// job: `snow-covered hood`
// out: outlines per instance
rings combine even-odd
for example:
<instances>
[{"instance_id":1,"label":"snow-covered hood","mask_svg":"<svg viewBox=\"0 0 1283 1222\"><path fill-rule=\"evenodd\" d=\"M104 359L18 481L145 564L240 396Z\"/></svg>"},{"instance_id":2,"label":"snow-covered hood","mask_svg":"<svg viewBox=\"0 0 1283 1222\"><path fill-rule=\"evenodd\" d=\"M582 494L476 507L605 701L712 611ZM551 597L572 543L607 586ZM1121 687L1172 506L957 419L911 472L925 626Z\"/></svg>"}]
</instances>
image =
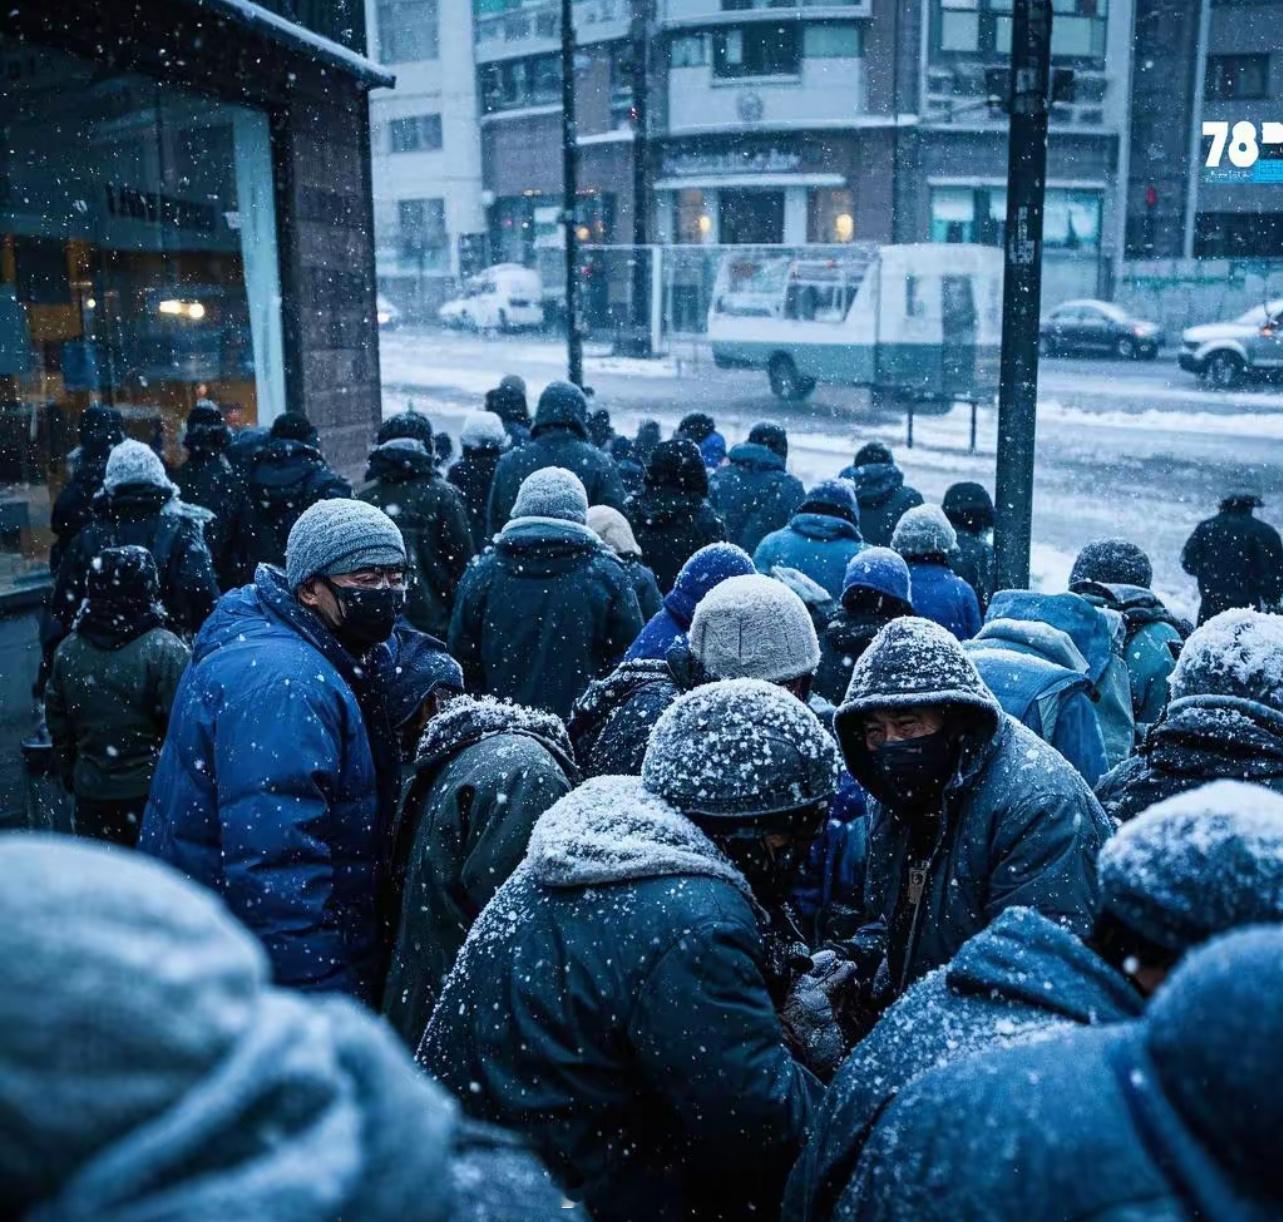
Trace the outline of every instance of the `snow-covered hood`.
<instances>
[{"instance_id":1,"label":"snow-covered hood","mask_svg":"<svg viewBox=\"0 0 1283 1222\"><path fill-rule=\"evenodd\" d=\"M487 697L461 696L450 702L449 706L429 723L420 742L415 761L416 771L431 768L469 746L500 734L521 734L535 739L551 752L572 782L578 777L571 744L563 724L555 714Z\"/></svg>"},{"instance_id":2,"label":"snow-covered hood","mask_svg":"<svg viewBox=\"0 0 1283 1222\"><path fill-rule=\"evenodd\" d=\"M1245 340L1255 338L1260 330L1259 326L1231 321L1202 324L1182 330L1182 341L1186 343L1198 344L1227 339Z\"/></svg>"},{"instance_id":3,"label":"snow-covered hood","mask_svg":"<svg viewBox=\"0 0 1283 1222\"><path fill-rule=\"evenodd\" d=\"M745 442L732 446L728 456L731 463L754 471L763 471L784 470L786 466L785 460L765 445Z\"/></svg>"},{"instance_id":4,"label":"snow-covered hood","mask_svg":"<svg viewBox=\"0 0 1283 1222\"><path fill-rule=\"evenodd\" d=\"M1038 621L1030 620L994 619L985 624L973 641L963 644L970 654L986 649L999 649L1037 656L1047 661L1084 675L1088 672L1088 663L1067 632Z\"/></svg>"},{"instance_id":5,"label":"snow-covered hood","mask_svg":"<svg viewBox=\"0 0 1283 1222\"><path fill-rule=\"evenodd\" d=\"M860 540L860 531L853 523L829 514L808 511L796 513L790 521L790 528L795 532L810 540L825 542L843 538L854 540Z\"/></svg>"},{"instance_id":6,"label":"snow-covered hood","mask_svg":"<svg viewBox=\"0 0 1283 1222\"><path fill-rule=\"evenodd\" d=\"M646 790L638 777L604 776L591 779L550 807L535 824L523 868L541 885L559 888L578 888L672 876L704 876L723 880L754 902L747 880L696 825L663 800Z\"/></svg>"}]
</instances>

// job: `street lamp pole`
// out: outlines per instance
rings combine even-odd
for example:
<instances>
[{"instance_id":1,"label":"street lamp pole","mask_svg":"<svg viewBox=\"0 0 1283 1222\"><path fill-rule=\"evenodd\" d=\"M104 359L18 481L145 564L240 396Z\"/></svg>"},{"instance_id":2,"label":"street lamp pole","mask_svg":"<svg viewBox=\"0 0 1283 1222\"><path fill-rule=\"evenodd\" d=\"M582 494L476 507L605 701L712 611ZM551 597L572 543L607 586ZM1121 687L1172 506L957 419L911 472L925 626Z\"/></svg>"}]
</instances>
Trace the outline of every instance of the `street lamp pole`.
<instances>
[{"instance_id":1,"label":"street lamp pole","mask_svg":"<svg viewBox=\"0 0 1283 1222\"><path fill-rule=\"evenodd\" d=\"M561 0L562 133L563 141L563 219L565 230L565 289L568 380L577 386L583 386L582 338L580 321L578 270L578 242L576 228L578 151L575 106L575 37L573 21L573 0Z\"/></svg>"}]
</instances>

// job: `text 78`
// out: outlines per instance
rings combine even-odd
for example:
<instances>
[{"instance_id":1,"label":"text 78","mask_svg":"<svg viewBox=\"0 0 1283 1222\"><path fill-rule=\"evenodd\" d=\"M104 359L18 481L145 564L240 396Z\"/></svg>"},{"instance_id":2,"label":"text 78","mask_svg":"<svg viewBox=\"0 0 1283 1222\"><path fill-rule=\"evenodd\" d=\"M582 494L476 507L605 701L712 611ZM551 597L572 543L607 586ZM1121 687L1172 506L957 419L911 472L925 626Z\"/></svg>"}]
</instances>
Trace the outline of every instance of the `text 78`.
<instances>
[{"instance_id":1,"label":"text 78","mask_svg":"<svg viewBox=\"0 0 1283 1222\"><path fill-rule=\"evenodd\" d=\"M1202 136L1211 138L1211 144L1205 164L1209 168L1219 168L1228 150L1228 159L1235 168L1246 169L1253 167L1259 158L1261 145L1283 145L1283 122L1267 121L1261 124L1259 140L1255 123L1248 120L1242 120L1232 124L1224 121L1204 121L1202 125Z\"/></svg>"}]
</instances>

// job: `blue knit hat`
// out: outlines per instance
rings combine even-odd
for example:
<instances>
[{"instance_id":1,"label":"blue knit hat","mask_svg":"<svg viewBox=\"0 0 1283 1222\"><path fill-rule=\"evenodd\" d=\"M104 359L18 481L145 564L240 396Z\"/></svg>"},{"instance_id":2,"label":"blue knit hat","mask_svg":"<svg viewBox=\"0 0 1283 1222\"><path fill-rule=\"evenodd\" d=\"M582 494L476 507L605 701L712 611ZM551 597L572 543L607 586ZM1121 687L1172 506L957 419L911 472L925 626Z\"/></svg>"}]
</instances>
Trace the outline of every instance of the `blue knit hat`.
<instances>
[{"instance_id":1,"label":"blue knit hat","mask_svg":"<svg viewBox=\"0 0 1283 1222\"><path fill-rule=\"evenodd\" d=\"M809 491L797 512L812 512L840 518L858 527L860 522L860 512L855 487L851 481L839 478L820 482Z\"/></svg>"},{"instance_id":2,"label":"blue knit hat","mask_svg":"<svg viewBox=\"0 0 1283 1222\"><path fill-rule=\"evenodd\" d=\"M842 591L844 602L849 591L869 591L903 603L907 613L911 613L911 579L907 564L899 554L889 548L879 547L868 547L854 556L848 563L844 574Z\"/></svg>"},{"instance_id":3,"label":"blue knit hat","mask_svg":"<svg viewBox=\"0 0 1283 1222\"><path fill-rule=\"evenodd\" d=\"M286 547L286 576L290 589L294 590L316 575L342 575L366 567L394 567L406 565L406 552L401 533L391 518L375 506L354 499L328 499L315 503L299 517L289 534Z\"/></svg>"},{"instance_id":4,"label":"blue knit hat","mask_svg":"<svg viewBox=\"0 0 1283 1222\"><path fill-rule=\"evenodd\" d=\"M710 590L731 577L756 573L752 559L744 550L730 543L720 542L705 546L693 554L683 566L678 575L673 590L664 597L664 606L685 630L689 628L697 605Z\"/></svg>"}]
</instances>

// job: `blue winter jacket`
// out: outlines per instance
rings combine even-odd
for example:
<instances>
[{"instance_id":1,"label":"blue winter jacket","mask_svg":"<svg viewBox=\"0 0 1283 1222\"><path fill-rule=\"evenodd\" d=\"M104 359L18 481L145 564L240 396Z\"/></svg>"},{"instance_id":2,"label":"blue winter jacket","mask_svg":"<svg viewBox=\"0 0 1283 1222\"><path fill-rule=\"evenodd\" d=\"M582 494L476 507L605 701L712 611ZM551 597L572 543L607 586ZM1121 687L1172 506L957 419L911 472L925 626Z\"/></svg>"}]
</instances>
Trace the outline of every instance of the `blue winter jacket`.
<instances>
[{"instance_id":1,"label":"blue winter jacket","mask_svg":"<svg viewBox=\"0 0 1283 1222\"><path fill-rule=\"evenodd\" d=\"M963 946L951 962L920 981L893 1006L846 1060L831 1084L812 1127L809 1143L790 1176L783 1215L790 1222L811 1222L849 1215L852 1203L845 1195L868 1136L895 1095L920 1073L982 1051L1033 1038L1060 1027L1126 1022L1140 1013L1143 1001L1138 991L1071 932L1029 908L1011 908Z\"/></svg>"},{"instance_id":2,"label":"blue winter jacket","mask_svg":"<svg viewBox=\"0 0 1283 1222\"><path fill-rule=\"evenodd\" d=\"M780 565L799 570L823 587L835 599L841 596L845 569L851 558L865 548L858 527L842 518L830 514L801 512L794 514L787 526L766 536L758 546L754 555L754 562L759 572L769 574L772 567Z\"/></svg>"},{"instance_id":3,"label":"blue winter jacket","mask_svg":"<svg viewBox=\"0 0 1283 1222\"><path fill-rule=\"evenodd\" d=\"M1091 693L1086 661L1066 633L1037 621L989 620L974 640L966 643L966 650L987 685L1008 713L1058 750L1093 787L1107 770L1104 742Z\"/></svg>"},{"instance_id":4,"label":"blue winter jacket","mask_svg":"<svg viewBox=\"0 0 1283 1222\"><path fill-rule=\"evenodd\" d=\"M832 800L825 828L813 844L789 899L811 945L817 946L828 940L850 936L860 924L863 902L863 887L868 855L867 798L862 788L843 770L838 791Z\"/></svg>"},{"instance_id":5,"label":"blue winter jacket","mask_svg":"<svg viewBox=\"0 0 1283 1222\"><path fill-rule=\"evenodd\" d=\"M918 559L907 559L911 577L913 608L916 614L940 624L960 640L970 640L978 631L982 622L977 598L971 586L953 572L945 561Z\"/></svg>"},{"instance_id":6,"label":"blue winter jacket","mask_svg":"<svg viewBox=\"0 0 1283 1222\"><path fill-rule=\"evenodd\" d=\"M785 526L806 497L802 483L787 472L785 459L765 445L745 442L734 446L729 453L729 464L717 471L710 481L710 501L725 523L728 538L751 554L766 535Z\"/></svg>"},{"instance_id":7,"label":"blue winter jacket","mask_svg":"<svg viewBox=\"0 0 1283 1222\"><path fill-rule=\"evenodd\" d=\"M365 674L321 622L292 596L280 570L260 564L254 583L225 594L195 640L191 664L179 687L144 817L139 846L220 894L230 909L265 944L278 984L306 989L341 991L372 1002L381 987L383 954L376 908L382 876L381 854L394 813L400 765L379 697L387 649L381 645L369 656Z\"/></svg>"}]
</instances>

